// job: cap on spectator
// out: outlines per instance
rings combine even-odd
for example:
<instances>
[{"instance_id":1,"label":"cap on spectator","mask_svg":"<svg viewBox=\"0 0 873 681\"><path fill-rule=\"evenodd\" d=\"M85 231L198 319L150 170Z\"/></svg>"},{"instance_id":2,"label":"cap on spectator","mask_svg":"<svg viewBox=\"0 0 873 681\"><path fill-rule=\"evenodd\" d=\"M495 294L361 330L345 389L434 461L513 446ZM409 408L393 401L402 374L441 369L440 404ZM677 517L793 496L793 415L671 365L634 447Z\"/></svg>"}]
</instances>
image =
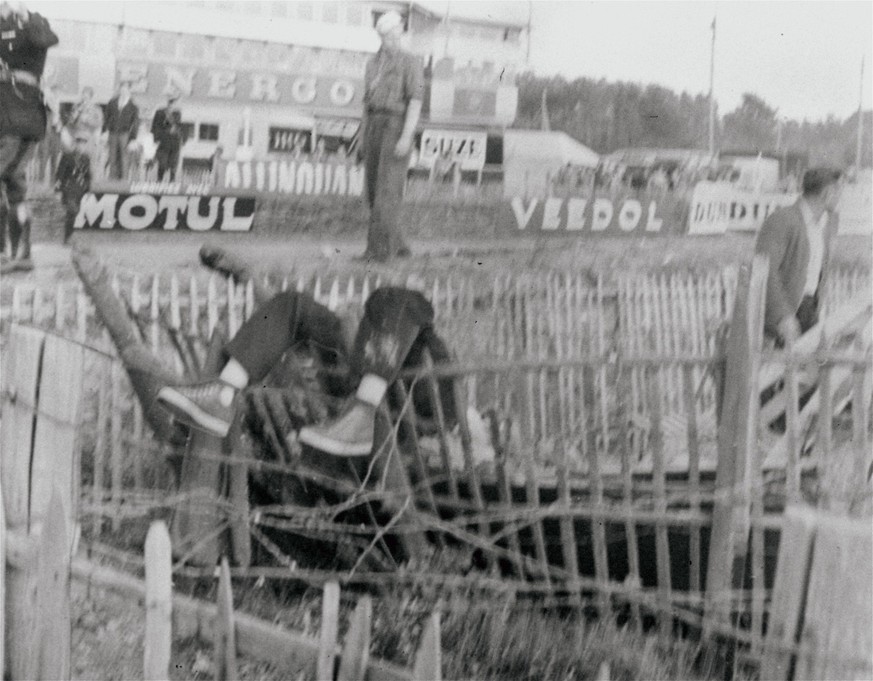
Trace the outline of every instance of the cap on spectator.
<instances>
[{"instance_id":1,"label":"cap on spectator","mask_svg":"<svg viewBox=\"0 0 873 681\"><path fill-rule=\"evenodd\" d=\"M828 186L839 181L842 175L841 171L835 168L829 167L815 167L807 170L804 175L802 186L804 195L815 195L819 194Z\"/></svg>"},{"instance_id":2,"label":"cap on spectator","mask_svg":"<svg viewBox=\"0 0 873 681\"><path fill-rule=\"evenodd\" d=\"M390 33L403 24L403 20L400 14L395 11L388 11L379 18L376 24L376 30L381 35L385 35Z\"/></svg>"}]
</instances>

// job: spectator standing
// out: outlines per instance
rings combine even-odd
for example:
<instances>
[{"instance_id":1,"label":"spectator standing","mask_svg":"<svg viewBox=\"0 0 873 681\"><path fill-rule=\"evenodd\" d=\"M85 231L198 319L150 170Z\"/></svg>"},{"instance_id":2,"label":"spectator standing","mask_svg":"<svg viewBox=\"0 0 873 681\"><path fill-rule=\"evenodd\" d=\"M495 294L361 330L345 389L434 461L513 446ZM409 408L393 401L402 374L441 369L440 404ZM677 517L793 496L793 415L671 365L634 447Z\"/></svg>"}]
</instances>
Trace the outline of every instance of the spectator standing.
<instances>
[{"instance_id":1,"label":"spectator standing","mask_svg":"<svg viewBox=\"0 0 873 681\"><path fill-rule=\"evenodd\" d=\"M93 101L94 93L93 88L87 86L82 89L79 101L75 105L69 117L68 126L74 138L74 145L78 142L77 136L82 132L88 137L87 146L87 153L91 161L93 178L100 156L100 135L103 128L104 120L103 113L100 106Z\"/></svg>"},{"instance_id":2,"label":"spectator standing","mask_svg":"<svg viewBox=\"0 0 873 681\"><path fill-rule=\"evenodd\" d=\"M183 142L181 112L178 106L179 92L170 92L167 97L167 106L156 111L153 120L151 130L157 145L156 158L158 166L158 181L164 181L166 174L169 173L169 181L175 181L181 146Z\"/></svg>"},{"instance_id":3,"label":"spectator standing","mask_svg":"<svg viewBox=\"0 0 873 681\"><path fill-rule=\"evenodd\" d=\"M401 49L400 43L403 32L403 20L396 11L388 11L379 18L376 27L382 41L381 49L368 62L365 69L364 108L359 136L363 144L367 199L370 210L370 218L367 246L363 258L385 261L397 256L408 256L410 251L403 238L399 223L399 214L415 130L419 119L424 92L423 66L418 57L407 53Z\"/></svg>"},{"instance_id":4,"label":"spectator standing","mask_svg":"<svg viewBox=\"0 0 873 681\"><path fill-rule=\"evenodd\" d=\"M90 190L92 175L91 169L92 165L88 152L91 136L86 130L79 130L74 133L74 148L63 151L56 173L56 189L60 191L65 212L65 219L63 243L67 244L73 232L75 219L77 217L82 197Z\"/></svg>"},{"instance_id":5,"label":"spectator standing","mask_svg":"<svg viewBox=\"0 0 873 681\"><path fill-rule=\"evenodd\" d=\"M104 124L104 129L108 137L108 157L109 177L114 180L127 179L129 170L129 147L135 140L139 124L139 112L138 108L131 98L130 84L123 80L119 85L118 94L108 102Z\"/></svg>"},{"instance_id":6,"label":"spectator standing","mask_svg":"<svg viewBox=\"0 0 873 681\"><path fill-rule=\"evenodd\" d=\"M43 74L48 49L57 44L58 39L45 18L19 5L0 0L0 184L5 191L8 204L7 216L0 234L0 254L5 246L5 228L8 223L11 250L10 259L0 259L0 273L32 270L30 235L31 231L31 218L25 199L27 190L26 167L34 152L37 143L45 137L48 121L40 81Z\"/></svg>"}]
</instances>

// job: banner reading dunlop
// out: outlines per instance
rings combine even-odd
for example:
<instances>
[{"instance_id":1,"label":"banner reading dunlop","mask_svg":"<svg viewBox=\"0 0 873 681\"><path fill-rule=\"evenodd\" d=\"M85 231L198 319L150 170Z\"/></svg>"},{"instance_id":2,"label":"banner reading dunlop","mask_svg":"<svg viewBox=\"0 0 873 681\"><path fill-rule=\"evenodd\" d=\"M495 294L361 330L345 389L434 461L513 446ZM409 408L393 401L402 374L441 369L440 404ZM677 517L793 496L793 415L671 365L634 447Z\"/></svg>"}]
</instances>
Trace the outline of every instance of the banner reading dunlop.
<instances>
[{"instance_id":1,"label":"banner reading dunlop","mask_svg":"<svg viewBox=\"0 0 873 681\"><path fill-rule=\"evenodd\" d=\"M255 197L130 193L92 193L84 194L73 228L80 230L106 230L139 231L143 230L251 232L255 211Z\"/></svg>"},{"instance_id":2,"label":"banner reading dunlop","mask_svg":"<svg viewBox=\"0 0 873 681\"><path fill-rule=\"evenodd\" d=\"M573 234L581 234L611 236L652 236L684 233L684 211L681 200L669 195L656 196L641 192L630 195L582 197L512 198L500 219L508 232L516 236L524 234L565 236Z\"/></svg>"},{"instance_id":3,"label":"banner reading dunlop","mask_svg":"<svg viewBox=\"0 0 873 681\"><path fill-rule=\"evenodd\" d=\"M762 193L746 191L736 188L729 184L704 181L696 183L693 191L688 221L688 234L693 235L721 234L729 230L738 230L753 231L760 228L767 216L778 208L793 204L797 199L797 194L777 193Z\"/></svg>"}]
</instances>

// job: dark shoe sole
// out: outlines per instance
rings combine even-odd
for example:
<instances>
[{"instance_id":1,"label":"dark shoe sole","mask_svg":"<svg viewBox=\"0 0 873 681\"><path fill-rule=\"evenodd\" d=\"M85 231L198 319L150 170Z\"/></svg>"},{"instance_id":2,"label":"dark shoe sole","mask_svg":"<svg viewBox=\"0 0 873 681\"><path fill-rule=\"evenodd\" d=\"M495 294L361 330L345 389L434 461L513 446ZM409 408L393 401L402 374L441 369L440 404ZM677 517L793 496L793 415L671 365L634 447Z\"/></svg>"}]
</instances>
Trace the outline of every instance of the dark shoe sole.
<instances>
[{"instance_id":1,"label":"dark shoe sole","mask_svg":"<svg viewBox=\"0 0 873 681\"><path fill-rule=\"evenodd\" d=\"M157 395L157 402L172 413L176 419L187 425L222 439L226 437L230 429L230 423L203 410L195 403L171 387L163 387Z\"/></svg>"},{"instance_id":2,"label":"dark shoe sole","mask_svg":"<svg viewBox=\"0 0 873 681\"><path fill-rule=\"evenodd\" d=\"M324 435L314 428L309 427L305 427L299 431L298 438L301 443L323 452L337 456L364 456L369 455L372 450L373 442L343 442L335 440Z\"/></svg>"}]
</instances>

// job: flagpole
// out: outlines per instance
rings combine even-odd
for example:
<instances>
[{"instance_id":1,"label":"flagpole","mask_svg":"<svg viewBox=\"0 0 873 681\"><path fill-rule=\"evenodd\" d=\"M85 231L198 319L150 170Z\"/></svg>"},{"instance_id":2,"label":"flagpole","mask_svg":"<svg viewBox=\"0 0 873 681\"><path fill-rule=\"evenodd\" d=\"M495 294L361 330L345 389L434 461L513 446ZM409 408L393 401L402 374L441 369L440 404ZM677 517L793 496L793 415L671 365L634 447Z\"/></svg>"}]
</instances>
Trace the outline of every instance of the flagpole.
<instances>
[{"instance_id":1,"label":"flagpole","mask_svg":"<svg viewBox=\"0 0 873 681\"><path fill-rule=\"evenodd\" d=\"M714 16L711 26L712 33L711 42L710 77L709 102L709 153L711 157L715 155L715 113L714 90L714 56L716 32L716 17Z\"/></svg>"},{"instance_id":2,"label":"flagpole","mask_svg":"<svg viewBox=\"0 0 873 681\"><path fill-rule=\"evenodd\" d=\"M864 69L864 57L862 54L861 70L859 99L858 118L857 140L856 153L855 174L857 178L861 167L862 140L863 134L863 119L862 115L863 101Z\"/></svg>"}]
</instances>

